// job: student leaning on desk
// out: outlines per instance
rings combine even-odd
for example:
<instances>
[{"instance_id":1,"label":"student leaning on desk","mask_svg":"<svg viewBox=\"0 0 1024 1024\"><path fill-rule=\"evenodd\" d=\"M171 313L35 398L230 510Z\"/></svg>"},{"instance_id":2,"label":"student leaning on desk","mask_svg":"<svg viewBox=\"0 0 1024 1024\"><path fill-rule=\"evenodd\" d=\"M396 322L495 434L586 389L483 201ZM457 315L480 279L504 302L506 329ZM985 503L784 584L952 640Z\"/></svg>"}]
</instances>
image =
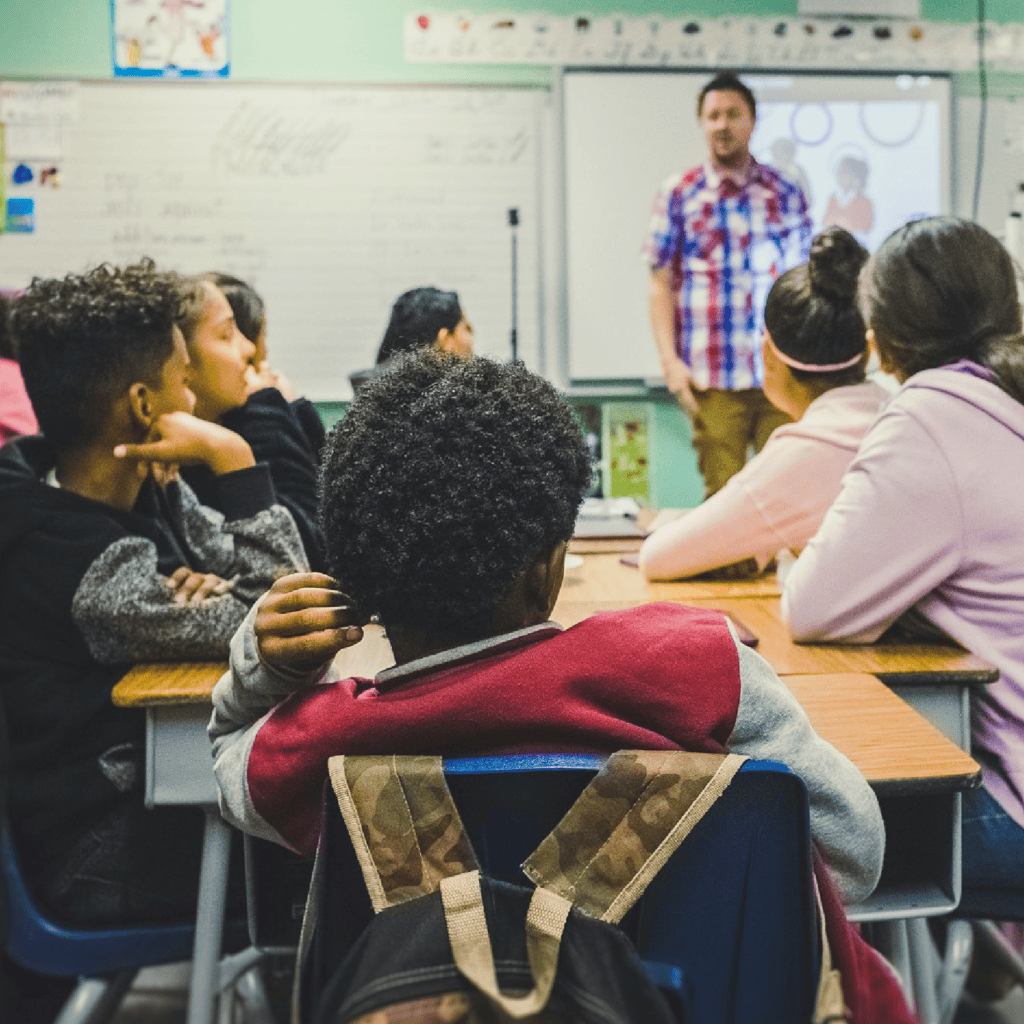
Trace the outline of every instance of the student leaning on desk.
<instances>
[{"instance_id":1,"label":"student leaning on desk","mask_svg":"<svg viewBox=\"0 0 1024 1024\"><path fill-rule=\"evenodd\" d=\"M44 434L10 441L0 452L0 689L9 731L9 819L29 889L57 921L94 926L189 920L195 915L203 821L195 808L143 808L145 720L140 710L114 707L110 689L131 663L140 660L221 658L250 604L277 576L307 566L290 514L276 502L269 475L239 435L193 417L185 343L173 322L178 304L177 284L147 263L121 270L103 267L61 280L36 281L16 303L13 319L26 385ZM175 476L174 463L205 463L217 477L217 508L203 507ZM4 962L4 998L10 998L10 963ZM34 1020L24 1005L11 1019Z\"/></svg>"},{"instance_id":2,"label":"student leaning on desk","mask_svg":"<svg viewBox=\"0 0 1024 1024\"><path fill-rule=\"evenodd\" d=\"M562 582L566 546L591 472L587 449L571 410L549 385L521 366L424 354L407 358L366 385L326 443L321 515L330 562L347 593L329 578L312 573L279 580L233 639L231 669L214 689L210 729L223 814L243 828L311 855L317 844L328 757L340 753L506 753L526 750L603 751L630 748L739 752L786 762L807 783L814 841L849 900L863 898L877 883L884 840L878 803L862 776L842 754L815 734L798 703L764 660L739 643L723 614L666 603L595 615L565 631L548 620ZM846 1001L862 1010L859 1020L910 1020L895 984L837 914L829 925L846 958ZM376 615L386 628L397 665L370 679L334 679L330 660L339 649L357 642L367 615ZM861 971L877 968L890 1000L882 1017L864 1003Z\"/></svg>"},{"instance_id":3,"label":"student leaning on desk","mask_svg":"<svg viewBox=\"0 0 1024 1024\"><path fill-rule=\"evenodd\" d=\"M215 282L221 281L232 290L235 304L241 307L244 296L252 308L262 300L242 282L219 274L180 281L181 306L177 320L190 357L190 386L196 396L195 416L227 427L246 440L256 460L268 466L278 499L296 521L311 568L324 569L322 543L316 521L317 477L324 430L314 407L306 400L293 398L288 383L273 372L266 360L265 318L261 329L253 331L259 321L249 314L245 327L256 336L251 338L243 332L229 297ZM216 491L215 477L205 464L184 467L182 476L203 504L209 504Z\"/></svg>"},{"instance_id":4,"label":"student leaning on desk","mask_svg":"<svg viewBox=\"0 0 1024 1024\"><path fill-rule=\"evenodd\" d=\"M840 489L842 477L887 395L877 384L864 380L868 357L864 323L856 302L857 277L869 254L848 231L833 227L814 238L808 262L788 270L776 280L769 291L764 314L765 328L762 339L765 396L794 420L775 429L760 452L710 498L675 521L654 520L655 529L641 547L637 562L649 580L672 580L750 561L752 570L761 569L781 550L800 551L814 534Z\"/></svg>"},{"instance_id":5,"label":"student leaning on desk","mask_svg":"<svg viewBox=\"0 0 1024 1024\"><path fill-rule=\"evenodd\" d=\"M887 238L861 275L861 294L867 323L882 364L903 384L866 436L835 503L788 577L781 607L794 639L871 642L908 611L999 668L999 682L972 691L973 756L983 765L984 787L963 794L963 876L965 886L1020 891L1024 885L1024 641L1024 337L1016 284L1019 270L994 236L972 222L947 216L911 222Z\"/></svg>"}]
</instances>

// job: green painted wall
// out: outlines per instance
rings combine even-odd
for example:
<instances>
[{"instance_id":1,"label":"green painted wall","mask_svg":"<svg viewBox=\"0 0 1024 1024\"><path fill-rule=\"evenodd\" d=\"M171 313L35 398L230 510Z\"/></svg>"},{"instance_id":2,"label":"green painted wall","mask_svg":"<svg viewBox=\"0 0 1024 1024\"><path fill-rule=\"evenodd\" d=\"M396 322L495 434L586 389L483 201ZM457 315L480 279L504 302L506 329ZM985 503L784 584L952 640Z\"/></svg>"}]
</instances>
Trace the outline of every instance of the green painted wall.
<instances>
[{"instance_id":1,"label":"green painted wall","mask_svg":"<svg viewBox=\"0 0 1024 1024\"><path fill-rule=\"evenodd\" d=\"M232 6L232 78L250 80L548 85L551 77L548 68L523 66L411 64L404 61L403 27L405 12L419 7L436 11L479 10L546 11L560 15L585 10L592 14L797 15L797 0L534 0L468 3L458 0L354 0L340 0L327 4L314 0L235 0ZM0 13L0 78L68 78L101 79L111 77L110 8L107 0L4 0ZM660 507L693 505L700 501L702 489L690 443L689 427L668 395L650 399L651 503ZM969 22L977 17L977 0L922 0L922 15L930 20ZM997 24L1022 20L1021 0L986 0L987 18ZM1020 90L1020 76L992 75L989 83L992 94ZM320 410L330 426L345 412L345 403L325 403ZM962 93L977 93L976 75L961 75L955 84ZM611 402L599 396L586 401Z\"/></svg>"},{"instance_id":2,"label":"green painted wall","mask_svg":"<svg viewBox=\"0 0 1024 1024\"><path fill-rule=\"evenodd\" d=\"M406 64L403 55L402 21L407 11L420 7L440 11L501 9L525 12L543 10L562 15L584 10L594 14L797 15L797 0L585 0L507 0L469 4L455 0L430 0L418 6L414 0L337 0L330 4L314 0L234 0L232 12L232 75L239 79L486 83L491 84L547 84L550 72L541 67ZM0 11L0 77L106 78L110 76L109 6L106 0L55 0L49 4L31 0L5 0ZM921 0L925 19L967 22L976 19L977 0ZM996 23L1022 20L1020 0L986 0L987 18Z\"/></svg>"}]
</instances>

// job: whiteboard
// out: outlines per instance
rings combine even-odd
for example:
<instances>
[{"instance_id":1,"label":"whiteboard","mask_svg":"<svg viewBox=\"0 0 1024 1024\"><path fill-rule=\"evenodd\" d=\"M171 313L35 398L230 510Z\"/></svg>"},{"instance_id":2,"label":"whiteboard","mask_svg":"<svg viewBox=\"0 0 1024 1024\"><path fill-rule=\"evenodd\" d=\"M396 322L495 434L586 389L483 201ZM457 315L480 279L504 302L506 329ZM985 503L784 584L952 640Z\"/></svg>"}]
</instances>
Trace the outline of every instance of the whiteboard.
<instances>
[{"instance_id":1,"label":"whiteboard","mask_svg":"<svg viewBox=\"0 0 1024 1024\"><path fill-rule=\"evenodd\" d=\"M647 300L649 271L641 252L655 195L667 178L704 161L707 147L696 118L696 97L713 72L625 72L566 69L563 81L563 118L568 376L572 381L661 380L660 365L649 325ZM804 175L814 230L820 230L829 195L836 191L836 166L845 154L870 163L868 190L874 202L874 225L862 240L871 249L909 217L949 211L951 190L950 83L942 76L781 74L754 73L742 76L758 98L758 118L750 149L759 161L778 165L773 148L778 139L795 139L794 170L779 166L788 178Z\"/></svg>"},{"instance_id":2,"label":"whiteboard","mask_svg":"<svg viewBox=\"0 0 1024 1024\"><path fill-rule=\"evenodd\" d=\"M59 127L47 159L59 166L59 187L8 185L7 194L35 198L35 232L0 235L0 287L23 287L33 275L60 276L105 261L123 263L147 254L164 267L191 274L217 269L251 281L267 302L270 360L312 400L349 399L348 373L372 365L394 298L408 288L429 284L456 291L475 331L477 352L505 359L510 355L512 240L507 211L518 209L518 353L532 367L539 363L538 134L542 89L156 82L81 83L75 118Z\"/></svg>"}]
</instances>

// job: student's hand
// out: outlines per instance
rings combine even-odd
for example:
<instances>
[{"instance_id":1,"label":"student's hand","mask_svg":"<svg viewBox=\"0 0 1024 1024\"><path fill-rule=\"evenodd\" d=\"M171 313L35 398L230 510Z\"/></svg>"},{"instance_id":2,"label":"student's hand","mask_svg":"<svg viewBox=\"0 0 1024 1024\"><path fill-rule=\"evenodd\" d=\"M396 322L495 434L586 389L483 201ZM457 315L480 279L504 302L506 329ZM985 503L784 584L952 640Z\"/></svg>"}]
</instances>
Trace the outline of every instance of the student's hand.
<instances>
[{"instance_id":1,"label":"student's hand","mask_svg":"<svg viewBox=\"0 0 1024 1024\"><path fill-rule=\"evenodd\" d=\"M709 580L724 581L732 581L752 578L761 574L762 569L756 558L751 557L746 559L717 568L701 574L696 578Z\"/></svg>"},{"instance_id":2,"label":"student's hand","mask_svg":"<svg viewBox=\"0 0 1024 1024\"><path fill-rule=\"evenodd\" d=\"M367 621L354 606L350 598L340 591L335 580L323 573L297 573L280 578L259 602L255 623L255 631L260 655L269 666L289 672L311 672L330 662L339 651L360 641L363 636L362 624Z\"/></svg>"},{"instance_id":3,"label":"student's hand","mask_svg":"<svg viewBox=\"0 0 1024 1024\"><path fill-rule=\"evenodd\" d=\"M292 402L298 397L289 379L271 366L266 360L255 366L250 364L246 371L246 377L249 393L252 394L267 387L273 387L280 391L282 395L288 402Z\"/></svg>"},{"instance_id":4,"label":"student's hand","mask_svg":"<svg viewBox=\"0 0 1024 1024\"><path fill-rule=\"evenodd\" d=\"M207 598L218 597L228 593L234 585L234 581L223 579L212 573L203 573L195 572L183 565L167 579L167 587L174 592L174 602L179 605L198 604Z\"/></svg>"},{"instance_id":5,"label":"student's hand","mask_svg":"<svg viewBox=\"0 0 1024 1024\"><path fill-rule=\"evenodd\" d=\"M673 395L680 406L691 416L697 413L697 401L693 391L700 390L694 382L689 367L681 359L677 358L663 365L663 372L667 388Z\"/></svg>"},{"instance_id":6,"label":"student's hand","mask_svg":"<svg viewBox=\"0 0 1024 1024\"><path fill-rule=\"evenodd\" d=\"M250 446L241 436L218 424L199 419L186 412L179 411L162 415L154 422L145 443L119 445L114 450L114 456L147 465L158 464L205 464L217 475L253 466L255 462Z\"/></svg>"}]
</instances>

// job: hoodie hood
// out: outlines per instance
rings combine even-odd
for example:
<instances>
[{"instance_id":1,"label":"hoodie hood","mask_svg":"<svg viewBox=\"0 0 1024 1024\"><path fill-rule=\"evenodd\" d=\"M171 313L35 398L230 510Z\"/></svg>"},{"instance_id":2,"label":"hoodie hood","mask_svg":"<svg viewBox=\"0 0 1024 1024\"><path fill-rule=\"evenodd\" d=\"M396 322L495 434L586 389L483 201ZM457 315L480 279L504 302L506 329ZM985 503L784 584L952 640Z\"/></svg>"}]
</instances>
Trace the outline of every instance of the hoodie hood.
<instances>
[{"instance_id":1,"label":"hoodie hood","mask_svg":"<svg viewBox=\"0 0 1024 1024\"><path fill-rule=\"evenodd\" d=\"M922 371L908 378L894 399L911 406L919 396L926 392L936 392L943 393L964 402L1024 439L1024 406L1004 391L986 376L979 375L975 364L964 362Z\"/></svg>"},{"instance_id":2,"label":"hoodie hood","mask_svg":"<svg viewBox=\"0 0 1024 1024\"><path fill-rule=\"evenodd\" d=\"M55 457L49 445L41 435L15 438L0 448L0 559L27 534L37 529L41 521L58 509L66 506L67 496L57 488L48 485L45 478L55 465Z\"/></svg>"}]
</instances>

